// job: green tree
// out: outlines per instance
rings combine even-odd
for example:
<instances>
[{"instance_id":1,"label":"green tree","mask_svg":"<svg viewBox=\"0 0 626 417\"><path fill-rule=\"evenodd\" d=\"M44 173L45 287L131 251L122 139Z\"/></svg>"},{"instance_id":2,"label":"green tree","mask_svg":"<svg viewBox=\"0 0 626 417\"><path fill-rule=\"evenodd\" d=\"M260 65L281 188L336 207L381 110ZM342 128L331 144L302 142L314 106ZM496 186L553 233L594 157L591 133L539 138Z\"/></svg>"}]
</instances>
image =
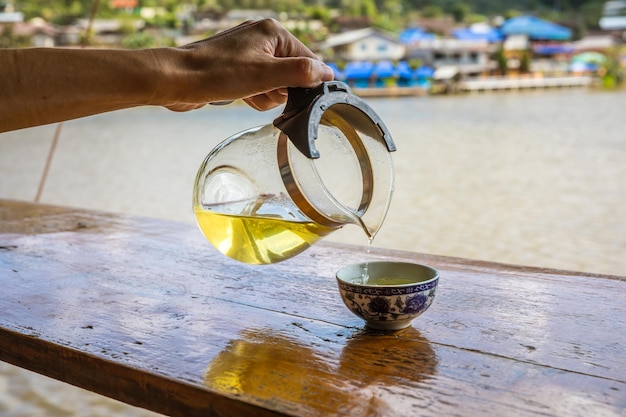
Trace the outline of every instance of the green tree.
<instances>
[{"instance_id":1,"label":"green tree","mask_svg":"<svg viewBox=\"0 0 626 417\"><path fill-rule=\"evenodd\" d=\"M495 59L499 70L501 75L506 75L508 71L508 63L502 44L498 49L495 54Z\"/></svg>"},{"instance_id":2,"label":"green tree","mask_svg":"<svg viewBox=\"0 0 626 417\"><path fill-rule=\"evenodd\" d=\"M444 15L443 10L440 6L434 5L430 5L425 7L422 9L422 16L425 18L435 18L440 17Z\"/></svg>"},{"instance_id":3,"label":"green tree","mask_svg":"<svg viewBox=\"0 0 626 417\"><path fill-rule=\"evenodd\" d=\"M0 33L0 48L19 48L26 47L30 46L30 40L22 36L18 36L13 33L13 29L12 25L4 25Z\"/></svg>"},{"instance_id":4,"label":"green tree","mask_svg":"<svg viewBox=\"0 0 626 417\"><path fill-rule=\"evenodd\" d=\"M156 39L152 36L146 33L138 32L139 33L134 33L127 36L122 40L122 44L125 48L132 49L138 49L149 48L157 46Z\"/></svg>"},{"instance_id":5,"label":"green tree","mask_svg":"<svg viewBox=\"0 0 626 417\"><path fill-rule=\"evenodd\" d=\"M377 14L376 11L368 16L372 19L374 25L379 28L392 32L397 32L405 26L404 8L402 0L390 0L384 1L378 0L375 8L379 9Z\"/></svg>"},{"instance_id":6,"label":"green tree","mask_svg":"<svg viewBox=\"0 0 626 417\"><path fill-rule=\"evenodd\" d=\"M329 9L320 5L316 5L311 7L308 11L308 15L313 19L318 19L328 25L331 20L331 14Z\"/></svg>"},{"instance_id":7,"label":"green tree","mask_svg":"<svg viewBox=\"0 0 626 417\"><path fill-rule=\"evenodd\" d=\"M531 52L527 49L525 49L522 53L520 61L520 65L519 69L520 73L528 73L530 72L531 62Z\"/></svg>"},{"instance_id":8,"label":"green tree","mask_svg":"<svg viewBox=\"0 0 626 417\"><path fill-rule=\"evenodd\" d=\"M601 18L604 1L600 0L596 0L594 1L588 1L578 9L578 13L580 17L581 22L584 28L588 28L589 27L594 28L598 27L600 18Z\"/></svg>"},{"instance_id":9,"label":"green tree","mask_svg":"<svg viewBox=\"0 0 626 417\"><path fill-rule=\"evenodd\" d=\"M596 28L601 14L603 0L427 0L138 0L140 7L164 7L168 13L167 18L148 22L153 25L175 27L180 24L176 20L176 13L181 4L192 4L201 10L211 9L226 11L236 8L266 8L292 15L298 13L306 16L320 18L328 25L332 24L331 10L336 10L348 16L367 17L377 26L390 30L400 30L413 18L420 16L426 18L438 18L446 14L453 17L457 22L469 23L476 20L479 15L489 16L502 15L509 17L519 15L520 11L546 17L554 21L565 23L579 34L583 34L588 28ZM98 0L12 0L16 9L24 13L26 20L36 17L41 17L52 23L69 24L78 18L85 18L89 16L92 6ZM99 0L98 17L110 18L128 15L126 10L111 9L109 0Z\"/></svg>"},{"instance_id":10,"label":"green tree","mask_svg":"<svg viewBox=\"0 0 626 417\"><path fill-rule=\"evenodd\" d=\"M466 18L470 15L471 11L469 6L466 3L458 2L451 7L451 14L454 19L456 23L464 22Z\"/></svg>"}]
</instances>

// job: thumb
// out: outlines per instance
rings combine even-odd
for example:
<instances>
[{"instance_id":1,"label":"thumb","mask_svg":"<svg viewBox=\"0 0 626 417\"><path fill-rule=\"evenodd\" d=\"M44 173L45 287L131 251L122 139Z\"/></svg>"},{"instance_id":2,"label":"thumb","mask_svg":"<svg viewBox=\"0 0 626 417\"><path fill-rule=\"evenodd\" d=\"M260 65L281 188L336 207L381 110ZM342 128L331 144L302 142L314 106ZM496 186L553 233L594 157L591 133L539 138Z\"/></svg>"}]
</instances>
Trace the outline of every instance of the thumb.
<instances>
[{"instance_id":1,"label":"thumb","mask_svg":"<svg viewBox=\"0 0 626 417\"><path fill-rule=\"evenodd\" d=\"M320 60L307 57L288 57L286 58L275 58L272 72L278 82L281 86L294 87L314 87L324 82L334 80L334 71Z\"/></svg>"}]
</instances>

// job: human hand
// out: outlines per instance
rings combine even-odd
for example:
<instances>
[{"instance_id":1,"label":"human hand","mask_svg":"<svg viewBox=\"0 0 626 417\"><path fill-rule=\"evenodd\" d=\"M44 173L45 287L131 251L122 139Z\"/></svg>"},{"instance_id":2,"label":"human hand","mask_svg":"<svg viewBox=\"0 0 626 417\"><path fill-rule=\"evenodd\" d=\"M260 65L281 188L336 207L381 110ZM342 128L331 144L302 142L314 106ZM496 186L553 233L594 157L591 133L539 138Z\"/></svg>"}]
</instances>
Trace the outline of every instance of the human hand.
<instances>
[{"instance_id":1,"label":"human hand","mask_svg":"<svg viewBox=\"0 0 626 417\"><path fill-rule=\"evenodd\" d=\"M287 87L314 87L325 81L331 81L334 73L293 35L272 18L258 21L250 21L217 34L209 38L175 49L179 53L171 60L164 60L159 55L155 56L169 75L170 83L162 83L156 95L158 101L163 101L164 106L175 111L185 111L201 107L210 102L217 102L242 98L250 106L258 110L268 110L285 102L287 98Z\"/></svg>"}]
</instances>

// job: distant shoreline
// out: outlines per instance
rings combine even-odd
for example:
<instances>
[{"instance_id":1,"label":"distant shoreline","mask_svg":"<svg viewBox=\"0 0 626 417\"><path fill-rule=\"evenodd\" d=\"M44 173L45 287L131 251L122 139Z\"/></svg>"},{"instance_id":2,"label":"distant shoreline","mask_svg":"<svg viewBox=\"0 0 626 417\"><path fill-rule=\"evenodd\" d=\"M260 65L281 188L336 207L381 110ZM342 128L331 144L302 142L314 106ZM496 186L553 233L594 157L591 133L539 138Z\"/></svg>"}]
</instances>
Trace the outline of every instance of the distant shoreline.
<instances>
[{"instance_id":1,"label":"distant shoreline","mask_svg":"<svg viewBox=\"0 0 626 417\"><path fill-rule=\"evenodd\" d=\"M505 77L481 77L456 81L448 80L433 81L432 86L391 86L369 87L351 87L353 93L359 96L367 98L386 97L417 97L431 94L462 93L497 91L506 91L529 90L590 87L595 85L594 78L587 75L573 75L554 77L534 76Z\"/></svg>"}]
</instances>

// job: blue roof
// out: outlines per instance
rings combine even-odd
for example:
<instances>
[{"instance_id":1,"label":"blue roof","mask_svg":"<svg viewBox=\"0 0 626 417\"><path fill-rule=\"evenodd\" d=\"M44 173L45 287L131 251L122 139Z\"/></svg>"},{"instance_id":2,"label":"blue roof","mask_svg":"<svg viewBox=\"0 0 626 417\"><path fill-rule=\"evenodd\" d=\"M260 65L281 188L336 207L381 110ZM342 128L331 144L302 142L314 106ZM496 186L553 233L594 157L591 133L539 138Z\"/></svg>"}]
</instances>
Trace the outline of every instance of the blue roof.
<instances>
[{"instance_id":1,"label":"blue roof","mask_svg":"<svg viewBox=\"0 0 626 417\"><path fill-rule=\"evenodd\" d=\"M503 35L527 35L530 39L545 40L569 40L572 36L572 31L567 28L548 21L543 20L533 16L521 16L507 20L499 29Z\"/></svg>"},{"instance_id":2,"label":"blue roof","mask_svg":"<svg viewBox=\"0 0 626 417\"><path fill-rule=\"evenodd\" d=\"M453 37L457 39L464 40L484 40L488 42L493 43L498 42L502 40L502 35L499 30L492 28L486 31L477 31L470 28L461 28L453 30Z\"/></svg>"},{"instance_id":3,"label":"blue roof","mask_svg":"<svg viewBox=\"0 0 626 417\"><path fill-rule=\"evenodd\" d=\"M369 61L356 61L347 63L344 69L344 76L346 80L355 79L366 79L371 78L374 68L373 63Z\"/></svg>"},{"instance_id":4,"label":"blue roof","mask_svg":"<svg viewBox=\"0 0 626 417\"><path fill-rule=\"evenodd\" d=\"M418 42L422 40L426 40L435 39L435 34L425 32L422 28L409 28L404 30L404 31L400 33L399 38L400 42L404 44L409 44L414 42Z\"/></svg>"}]
</instances>

